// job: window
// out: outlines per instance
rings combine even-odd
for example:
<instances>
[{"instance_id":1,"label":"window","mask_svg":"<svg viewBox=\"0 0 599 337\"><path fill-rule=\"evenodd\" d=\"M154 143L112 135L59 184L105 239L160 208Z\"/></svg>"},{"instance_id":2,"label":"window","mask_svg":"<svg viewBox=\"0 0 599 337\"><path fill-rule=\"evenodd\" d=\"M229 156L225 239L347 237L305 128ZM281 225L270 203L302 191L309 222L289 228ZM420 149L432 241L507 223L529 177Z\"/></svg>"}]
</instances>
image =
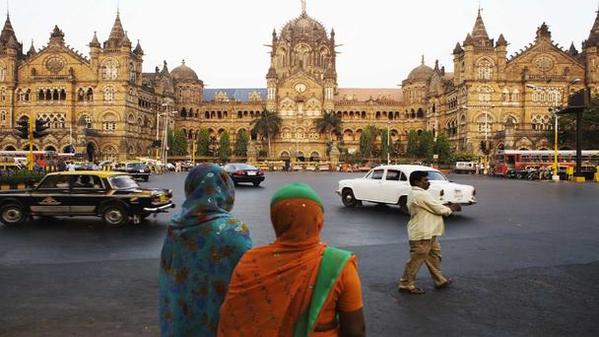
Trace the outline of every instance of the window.
<instances>
[{"instance_id":1,"label":"window","mask_svg":"<svg viewBox=\"0 0 599 337\"><path fill-rule=\"evenodd\" d=\"M476 65L476 73L477 79L484 80L491 80L491 79L493 72L493 64L490 60L486 59L481 59L483 60L478 61Z\"/></svg>"},{"instance_id":2,"label":"window","mask_svg":"<svg viewBox=\"0 0 599 337\"><path fill-rule=\"evenodd\" d=\"M401 173L400 171L394 170L389 170L387 171L386 180L391 181L399 181Z\"/></svg>"},{"instance_id":3,"label":"window","mask_svg":"<svg viewBox=\"0 0 599 337\"><path fill-rule=\"evenodd\" d=\"M51 176L47 176L47 178L42 181L38 187L38 189L62 189L69 188L68 176L66 175L49 175Z\"/></svg>"},{"instance_id":4,"label":"window","mask_svg":"<svg viewBox=\"0 0 599 337\"><path fill-rule=\"evenodd\" d=\"M104 62L102 69L102 76L104 80L116 80L118 76L118 64L115 60L109 59Z\"/></svg>"},{"instance_id":5,"label":"window","mask_svg":"<svg viewBox=\"0 0 599 337\"><path fill-rule=\"evenodd\" d=\"M4 81L6 78L6 72L7 74L6 68L5 66L0 64L0 81Z\"/></svg>"},{"instance_id":6,"label":"window","mask_svg":"<svg viewBox=\"0 0 599 337\"><path fill-rule=\"evenodd\" d=\"M101 180L98 176L88 175L76 175L78 176L73 176L73 189L99 189L103 188L103 185Z\"/></svg>"},{"instance_id":7,"label":"window","mask_svg":"<svg viewBox=\"0 0 599 337\"><path fill-rule=\"evenodd\" d=\"M114 88L110 87L106 87L104 90L104 98L105 102L114 102L115 94Z\"/></svg>"},{"instance_id":8,"label":"window","mask_svg":"<svg viewBox=\"0 0 599 337\"><path fill-rule=\"evenodd\" d=\"M383 175L384 171L385 170L379 169L381 170L374 170L370 177L370 179L378 180L382 180Z\"/></svg>"},{"instance_id":9,"label":"window","mask_svg":"<svg viewBox=\"0 0 599 337\"><path fill-rule=\"evenodd\" d=\"M103 130L108 131L112 131L116 130L116 123L113 121L103 121L102 124Z\"/></svg>"}]
</instances>

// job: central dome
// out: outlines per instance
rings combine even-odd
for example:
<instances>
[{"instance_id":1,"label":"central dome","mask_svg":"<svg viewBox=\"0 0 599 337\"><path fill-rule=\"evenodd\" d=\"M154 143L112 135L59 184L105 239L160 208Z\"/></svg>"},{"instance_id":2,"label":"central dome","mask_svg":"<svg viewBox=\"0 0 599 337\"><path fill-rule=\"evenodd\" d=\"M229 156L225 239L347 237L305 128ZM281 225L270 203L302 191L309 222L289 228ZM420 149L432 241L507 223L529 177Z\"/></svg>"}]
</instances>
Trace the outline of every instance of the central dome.
<instances>
[{"instance_id":1,"label":"central dome","mask_svg":"<svg viewBox=\"0 0 599 337\"><path fill-rule=\"evenodd\" d=\"M306 39L311 40L326 39L327 35L326 31L323 25L319 22L313 19L305 13L302 13L299 17L287 23L283 28L281 32L281 36L285 39L292 40L290 39L302 40Z\"/></svg>"},{"instance_id":2,"label":"central dome","mask_svg":"<svg viewBox=\"0 0 599 337\"><path fill-rule=\"evenodd\" d=\"M428 81L431 77L433 73L433 69L427 66L423 63L421 65L415 68L409 73L408 78L409 81Z\"/></svg>"},{"instance_id":3,"label":"central dome","mask_svg":"<svg viewBox=\"0 0 599 337\"><path fill-rule=\"evenodd\" d=\"M186 81L184 80L193 81L199 81L199 79L197 75L194 70L189 67L185 65L185 61L183 61L181 65L175 68L171 71L171 76L174 80L179 81Z\"/></svg>"}]
</instances>

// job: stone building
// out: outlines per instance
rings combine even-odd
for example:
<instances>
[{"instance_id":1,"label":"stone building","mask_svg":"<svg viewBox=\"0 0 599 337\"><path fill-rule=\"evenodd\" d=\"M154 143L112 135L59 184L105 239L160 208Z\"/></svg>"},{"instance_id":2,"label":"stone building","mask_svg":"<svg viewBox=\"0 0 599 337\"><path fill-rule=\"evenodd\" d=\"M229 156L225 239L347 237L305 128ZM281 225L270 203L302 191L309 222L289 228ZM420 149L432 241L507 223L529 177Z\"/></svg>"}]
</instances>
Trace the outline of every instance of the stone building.
<instances>
[{"instance_id":1,"label":"stone building","mask_svg":"<svg viewBox=\"0 0 599 337\"><path fill-rule=\"evenodd\" d=\"M66 151L71 147L95 160L114 158L122 159L154 155L153 141L160 139L167 120L171 128L183 129L190 140L195 140L200 129L206 128L215 139L226 130L234 141L240 130L251 131L251 121L265 109L276 111L283 121L280 134L272 141L272 158L315 160L327 158L327 143L336 136L319 134L314 123L326 110L336 113L342 120L341 140L350 153L358 150L361 132L369 125L389 130L390 138L405 150L409 130L430 130L436 135L445 132L458 150L481 154L481 141L491 148L541 149L550 147L547 135L553 124L549 108L565 104L568 92L588 86L596 92L599 81L599 14L580 53L573 45L566 51L552 41L548 26L543 23L537 30L533 42L515 55L507 57L507 40L501 33L496 40L490 38L479 10L472 30L453 50L453 72L447 72L437 61L431 68L424 61L410 72L400 88L362 89L339 88L337 81L335 34L304 11L278 31L273 31L269 67L266 72L266 88L206 88L196 72L183 63L169 72L166 62L149 74L142 71L144 53L138 41L134 49L117 13L109 38L102 45L94 32L87 57L65 44L63 31L55 27L46 46L37 51L32 45L25 54L8 16L0 36L0 150L27 149L27 142L16 138L15 123L23 117L50 120L51 134L35 144L36 149Z\"/></svg>"}]
</instances>

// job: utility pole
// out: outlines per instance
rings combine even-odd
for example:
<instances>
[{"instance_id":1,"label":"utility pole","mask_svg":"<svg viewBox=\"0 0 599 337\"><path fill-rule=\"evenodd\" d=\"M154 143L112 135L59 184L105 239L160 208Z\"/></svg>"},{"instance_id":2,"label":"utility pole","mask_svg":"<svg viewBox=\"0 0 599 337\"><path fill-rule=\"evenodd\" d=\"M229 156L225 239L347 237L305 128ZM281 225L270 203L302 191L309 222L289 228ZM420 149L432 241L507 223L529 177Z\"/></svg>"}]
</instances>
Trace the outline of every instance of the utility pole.
<instances>
[{"instance_id":1,"label":"utility pole","mask_svg":"<svg viewBox=\"0 0 599 337\"><path fill-rule=\"evenodd\" d=\"M33 121L29 121L28 143L29 143L28 164L28 170L31 171L33 170L34 166L33 144L33 142L34 122Z\"/></svg>"}]
</instances>

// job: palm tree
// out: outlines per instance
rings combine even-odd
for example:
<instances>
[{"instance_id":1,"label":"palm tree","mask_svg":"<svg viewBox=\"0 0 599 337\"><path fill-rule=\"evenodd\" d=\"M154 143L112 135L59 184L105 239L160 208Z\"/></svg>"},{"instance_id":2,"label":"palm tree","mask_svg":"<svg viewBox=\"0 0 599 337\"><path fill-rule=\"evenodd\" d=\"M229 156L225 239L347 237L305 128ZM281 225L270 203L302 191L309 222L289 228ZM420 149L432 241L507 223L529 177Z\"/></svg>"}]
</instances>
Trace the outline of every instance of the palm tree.
<instances>
[{"instance_id":1,"label":"palm tree","mask_svg":"<svg viewBox=\"0 0 599 337\"><path fill-rule=\"evenodd\" d=\"M260 134L262 137L266 137L268 142L268 156L270 159L271 153L271 138L275 137L279 134L282 122L281 117L275 112L264 109L261 114L254 119L251 123L252 127L252 133Z\"/></svg>"},{"instance_id":2,"label":"palm tree","mask_svg":"<svg viewBox=\"0 0 599 337\"><path fill-rule=\"evenodd\" d=\"M332 111L325 111L323 116L315 120L314 122L319 133L323 133L327 135L327 140L329 140L331 132L334 132L338 136L342 133L341 128L342 120Z\"/></svg>"}]
</instances>

